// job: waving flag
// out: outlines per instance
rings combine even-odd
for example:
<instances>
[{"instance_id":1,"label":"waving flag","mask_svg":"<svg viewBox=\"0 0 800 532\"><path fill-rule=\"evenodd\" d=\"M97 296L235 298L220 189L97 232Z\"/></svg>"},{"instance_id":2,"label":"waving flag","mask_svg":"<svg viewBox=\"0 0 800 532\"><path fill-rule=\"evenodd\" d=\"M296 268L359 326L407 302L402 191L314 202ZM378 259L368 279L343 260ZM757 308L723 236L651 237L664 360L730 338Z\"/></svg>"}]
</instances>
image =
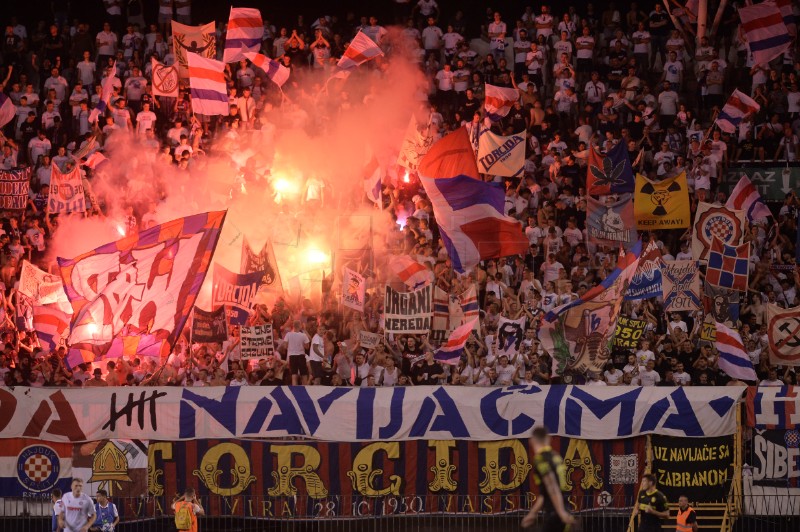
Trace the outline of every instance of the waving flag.
<instances>
[{"instance_id":1,"label":"waving flag","mask_svg":"<svg viewBox=\"0 0 800 532\"><path fill-rule=\"evenodd\" d=\"M244 58L243 52L256 52L260 50L264 29L260 10L253 8L237 8L231 7L226 36L223 57L223 62L228 63L238 61Z\"/></svg>"},{"instance_id":2,"label":"waving flag","mask_svg":"<svg viewBox=\"0 0 800 532\"><path fill-rule=\"evenodd\" d=\"M96 169L100 166L109 160L100 152L95 152L88 157L85 162L81 163L85 166L92 169Z\"/></svg>"},{"instance_id":3,"label":"waving flag","mask_svg":"<svg viewBox=\"0 0 800 532\"><path fill-rule=\"evenodd\" d=\"M457 365L463 353L466 343L472 332L477 320L474 319L461 325L452 331L446 343L434 352L434 359L445 364Z\"/></svg>"},{"instance_id":4,"label":"waving flag","mask_svg":"<svg viewBox=\"0 0 800 532\"><path fill-rule=\"evenodd\" d=\"M515 102L519 100L519 93L517 89L500 87L485 83L485 97L484 106L488 117L493 121L497 121L508 114Z\"/></svg>"},{"instance_id":5,"label":"waving flag","mask_svg":"<svg viewBox=\"0 0 800 532\"><path fill-rule=\"evenodd\" d=\"M552 310L546 314L540 330L540 338L542 345L553 357L553 374L575 373L580 374L586 371L602 371L610 356L610 344L625 293L638 266L642 245L638 241L628 252L621 256L616 267L600 284L590 289L580 298Z\"/></svg>"},{"instance_id":6,"label":"waving flag","mask_svg":"<svg viewBox=\"0 0 800 532\"><path fill-rule=\"evenodd\" d=\"M192 109L196 113L208 116L215 115L229 115L229 110L227 88L224 73L225 63L196 54L188 53L188 69L190 81L190 90Z\"/></svg>"},{"instance_id":7,"label":"waving flag","mask_svg":"<svg viewBox=\"0 0 800 532\"><path fill-rule=\"evenodd\" d=\"M18 290L20 294L29 299L32 308L33 320L33 328L37 333L37 337L52 350L64 344L69 328L70 319L73 312L72 307L66 295L61 278L57 275L52 275L28 262L23 261Z\"/></svg>"},{"instance_id":8,"label":"waving flag","mask_svg":"<svg viewBox=\"0 0 800 532\"><path fill-rule=\"evenodd\" d=\"M602 195L632 193L635 188L635 180L625 143L619 141L604 157L593 148L590 149L589 162L587 169L587 192L592 195Z\"/></svg>"},{"instance_id":9,"label":"waving flag","mask_svg":"<svg viewBox=\"0 0 800 532\"><path fill-rule=\"evenodd\" d=\"M377 57L384 55L380 47L371 39L360 30L352 40L340 59L337 64L337 68L343 71L350 71L362 64Z\"/></svg>"},{"instance_id":10,"label":"waving flag","mask_svg":"<svg viewBox=\"0 0 800 532\"><path fill-rule=\"evenodd\" d=\"M466 129L463 127L437 142L423 158L418 171L421 181L433 207L435 217L439 223L440 234L456 271L462 273L472 268L482 259L503 257L526 253L529 244L518 221L504 214L505 192L500 184L480 181L475 158Z\"/></svg>"},{"instance_id":11,"label":"waving flag","mask_svg":"<svg viewBox=\"0 0 800 532\"><path fill-rule=\"evenodd\" d=\"M414 290L423 286L433 281L433 273L431 270L415 260L408 255L400 255L398 256L391 256L388 262L390 270L403 281L405 285Z\"/></svg>"},{"instance_id":12,"label":"waving flag","mask_svg":"<svg viewBox=\"0 0 800 532\"><path fill-rule=\"evenodd\" d=\"M7 96L4 93L0 92L0 128L4 127L7 124L15 117L16 113L16 108L13 103L11 99Z\"/></svg>"},{"instance_id":13,"label":"waving flag","mask_svg":"<svg viewBox=\"0 0 800 532\"><path fill-rule=\"evenodd\" d=\"M104 114L108 107L113 91L114 86L113 82L115 78L114 74L116 71L116 62L114 62L110 68L111 74L106 76L102 81L101 86L101 95L97 105L90 113L88 119L89 123L95 123L102 114Z\"/></svg>"},{"instance_id":14,"label":"waving flag","mask_svg":"<svg viewBox=\"0 0 800 532\"><path fill-rule=\"evenodd\" d=\"M715 344L719 353L718 367L729 376L738 379L750 381L757 381L757 376L754 367L744 347L743 341L738 333L719 322L715 322L716 330L716 339Z\"/></svg>"},{"instance_id":15,"label":"waving flag","mask_svg":"<svg viewBox=\"0 0 800 532\"><path fill-rule=\"evenodd\" d=\"M662 295L662 275L661 271L662 259L662 255L655 241L651 241L647 245L641 255L637 269L632 278L625 296L625 300L634 300L645 299L653 297L658 297Z\"/></svg>"},{"instance_id":16,"label":"waving flag","mask_svg":"<svg viewBox=\"0 0 800 532\"><path fill-rule=\"evenodd\" d=\"M756 65L765 65L788 49L791 44L792 39L781 11L774 1L769 0L758 4L740 7L738 11L742 29Z\"/></svg>"},{"instance_id":17,"label":"waving flag","mask_svg":"<svg viewBox=\"0 0 800 532\"><path fill-rule=\"evenodd\" d=\"M364 190L369 200L381 207L382 201L381 190L383 174L383 169L380 165L376 156L372 155L364 168L364 178L363 180Z\"/></svg>"},{"instance_id":18,"label":"waving flag","mask_svg":"<svg viewBox=\"0 0 800 532\"><path fill-rule=\"evenodd\" d=\"M751 223L755 220L771 216L771 212L760 196L757 190L747 176L743 175L732 192L726 203L726 207L731 210L740 210L745 212L748 219Z\"/></svg>"},{"instance_id":19,"label":"waving flag","mask_svg":"<svg viewBox=\"0 0 800 532\"><path fill-rule=\"evenodd\" d=\"M168 353L186 323L209 267L225 216L225 211L199 214L177 219L105 245L71 259L58 258L65 290L74 310L67 360L70 366L109 357L118 357L124 354L141 354L147 356L158 356Z\"/></svg>"},{"instance_id":20,"label":"waving flag","mask_svg":"<svg viewBox=\"0 0 800 532\"><path fill-rule=\"evenodd\" d=\"M290 70L278 62L260 53L246 52L243 55L253 63L257 67L262 69L271 81L280 87L282 87L288 79L290 74Z\"/></svg>"},{"instance_id":21,"label":"waving flag","mask_svg":"<svg viewBox=\"0 0 800 532\"><path fill-rule=\"evenodd\" d=\"M796 25L797 21L793 7L793 0L776 0L776 3L782 16L788 31L791 36L795 36L797 29Z\"/></svg>"},{"instance_id":22,"label":"waving flag","mask_svg":"<svg viewBox=\"0 0 800 532\"><path fill-rule=\"evenodd\" d=\"M716 123L724 133L733 133L744 117L749 114L758 112L761 106L754 100L737 89L735 89L719 114L716 120Z\"/></svg>"},{"instance_id":23,"label":"waving flag","mask_svg":"<svg viewBox=\"0 0 800 532\"><path fill-rule=\"evenodd\" d=\"M706 280L710 285L722 288L728 288L741 291L747 291L748 281L750 250L750 242L735 246L728 246L714 236L708 256L708 262L706 276Z\"/></svg>"}]
</instances>

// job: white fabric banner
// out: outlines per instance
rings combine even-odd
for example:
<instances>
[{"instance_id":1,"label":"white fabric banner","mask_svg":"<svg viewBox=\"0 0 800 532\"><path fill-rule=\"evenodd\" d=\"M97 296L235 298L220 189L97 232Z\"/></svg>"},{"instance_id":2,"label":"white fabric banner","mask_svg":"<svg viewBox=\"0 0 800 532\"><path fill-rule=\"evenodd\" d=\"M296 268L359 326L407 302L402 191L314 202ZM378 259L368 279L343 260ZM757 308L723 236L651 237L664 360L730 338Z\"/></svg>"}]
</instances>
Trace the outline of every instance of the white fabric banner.
<instances>
[{"instance_id":1,"label":"white fabric banner","mask_svg":"<svg viewBox=\"0 0 800 532\"><path fill-rule=\"evenodd\" d=\"M355 271L348 268L344 268L342 291L342 302L344 306L348 307L360 312L364 311L365 298L366 294L366 280L364 276Z\"/></svg>"},{"instance_id":2,"label":"white fabric banner","mask_svg":"<svg viewBox=\"0 0 800 532\"><path fill-rule=\"evenodd\" d=\"M600 387L527 385L502 388L431 386L379 388L304 386L258 387L142 388L131 394L131 388L108 388L78 389L13 387L0 389L0 438L30 437L48 441L91 441L109 439L151 439L166 440L305 437L338 442L459 439L485 441L527 437L534 426L545 426L554 434L591 440L608 440L643 434L658 434L685 437L709 437L733 434L736 430L736 408L743 389L736 387Z\"/></svg>"},{"instance_id":3,"label":"white fabric banner","mask_svg":"<svg viewBox=\"0 0 800 532\"><path fill-rule=\"evenodd\" d=\"M274 343L272 325L271 323L251 326L242 326L240 331L241 345L241 359L253 359L266 358L274 353Z\"/></svg>"},{"instance_id":4,"label":"white fabric banner","mask_svg":"<svg viewBox=\"0 0 800 532\"><path fill-rule=\"evenodd\" d=\"M525 160L525 135L517 134L509 136L503 136L497 135L487 130L479 136L478 161L479 172L492 175L510 177L522 176Z\"/></svg>"}]
</instances>

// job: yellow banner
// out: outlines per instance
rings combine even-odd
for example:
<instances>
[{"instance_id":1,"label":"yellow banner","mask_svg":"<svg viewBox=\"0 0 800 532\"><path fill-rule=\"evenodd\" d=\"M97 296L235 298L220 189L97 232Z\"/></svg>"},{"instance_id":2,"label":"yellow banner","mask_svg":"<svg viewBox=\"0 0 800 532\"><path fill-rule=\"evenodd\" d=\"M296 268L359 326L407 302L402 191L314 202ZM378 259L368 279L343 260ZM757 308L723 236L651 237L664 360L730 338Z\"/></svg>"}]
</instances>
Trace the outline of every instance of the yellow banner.
<instances>
[{"instance_id":1,"label":"yellow banner","mask_svg":"<svg viewBox=\"0 0 800 532\"><path fill-rule=\"evenodd\" d=\"M634 211L637 228L641 230L688 228L690 224L690 208L687 182L685 172L671 178L655 182L640 174L637 174L634 201Z\"/></svg>"}]
</instances>

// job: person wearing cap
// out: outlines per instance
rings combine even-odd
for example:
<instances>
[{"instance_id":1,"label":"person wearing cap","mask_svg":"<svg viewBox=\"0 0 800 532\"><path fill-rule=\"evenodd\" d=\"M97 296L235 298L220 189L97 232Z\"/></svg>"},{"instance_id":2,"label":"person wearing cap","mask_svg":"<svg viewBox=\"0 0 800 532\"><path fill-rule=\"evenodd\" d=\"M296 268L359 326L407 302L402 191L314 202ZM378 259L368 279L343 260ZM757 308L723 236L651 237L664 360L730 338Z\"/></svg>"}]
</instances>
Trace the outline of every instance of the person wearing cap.
<instances>
[{"instance_id":1,"label":"person wearing cap","mask_svg":"<svg viewBox=\"0 0 800 532\"><path fill-rule=\"evenodd\" d=\"M99 368L95 368L93 372L93 377L85 382L83 386L90 387L105 387L109 385L106 382L102 377L102 370Z\"/></svg>"}]
</instances>

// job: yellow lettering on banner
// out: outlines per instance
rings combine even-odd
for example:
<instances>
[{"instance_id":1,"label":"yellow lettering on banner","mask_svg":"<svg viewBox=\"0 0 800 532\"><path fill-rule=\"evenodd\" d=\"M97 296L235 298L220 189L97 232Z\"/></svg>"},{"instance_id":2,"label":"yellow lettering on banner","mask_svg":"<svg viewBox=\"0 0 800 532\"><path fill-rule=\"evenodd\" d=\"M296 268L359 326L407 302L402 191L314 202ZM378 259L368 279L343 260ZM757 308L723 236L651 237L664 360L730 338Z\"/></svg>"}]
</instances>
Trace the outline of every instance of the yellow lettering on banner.
<instances>
[{"instance_id":1,"label":"yellow lettering on banner","mask_svg":"<svg viewBox=\"0 0 800 532\"><path fill-rule=\"evenodd\" d=\"M281 511L281 517L293 517L293 514L289 505L288 506L288 501L284 500L283 499L283 503Z\"/></svg>"},{"instance_id":2,"label":"yellow lettering on banner","mask_svg":"<svg viewBox=\"0 0 800 532\"><path fill-rule=\"evenodd\" d=\"M222 498L229 511L228 510L228 515L236 515L236 511L240 499L237 497L233 499L233 503L231 506L230 499L231 498L225 497Z\"/></svg>"},{"instance_id":3,"label":"yellow lettering on banner","mask_svg":"<svg viewBox=\"0 0 800 532\"><path fill-rule=\"evenodd\" d=\"M297 494L297 489L292 481L299 476L305 482L307 494L314 499L325 498L329 493L322 480L317 473L321 462L321 456L317 449L308 445L273 445L270 451L277 459L277 469L271 473L275 483L273 487L266 490L271 497L292 496ZM297 467L292 466L292 457L300 454L303 458L303 463Z\"/></svg>"},{"instance_id":4,"label":"yellow lettering on banner","mask_svg":"<svg viewBox=\"0 0 800 532\"><path fill-rule=\"evenodd\" d=\"M481 467L484 477L479 486L481 493L486 494L491 493L497 490L506 491L516 489L523 483L532 467L528 460L527 450L519 440L503 440L492 442L479 442L477 446L485 451L485 464ZM503 475L508 468L504 466L500 468L499 461L500 449L509 448L513 453L514 458L511 467L511 477L507 483L503 481Z\"/></svg>"},{"instance_id":5,"label":"yellow lettering on banner","mask_svg":"<svg viewBox=\"0 0 800 532\"><path fill-rule=\"evenodd\" d=\"M601 466L593 464L591 453L585 439L570 439L570 441L564 459L564 463L567 468L567 472L563 479L564 483L561 487L562 491L568 492L573 490L573 486L571 478L574 469L579 468L583 470L584 475L581 481L581 487L585 490L592 488L600 489L604 486L600 474Z\"/></svg>"},{"instance_id":6,"label":"yellow lettering on banner","mask_svg":"<svg viewBox=\"0 0 800 532\"><path fill-rule=\"evenodd\" d=\"M487 497L482 499L482 512L480 513L484 513L488 514L493 513L493 502L491 497Z\"/></svg>"},{"instance_id":7,"label":"yellow lettering on banner","mask_svg":"<svg viewBox=\"0 0 800 532\"><path fill-rule=\"evenodd\" d=\"M266 500L262 502L262 517L274 517L272 510L272 501L270 501Z\"/></svg>"},{"instance_id":8,"label":"yellow lettering on banner","mask_svg":"<svg viewBox=\"0 0 800 532\"><path fill-rule=\"evenodd\" d=\"M434 493L440 491L455 491L457 488L457 484L453 479L453 474L456 470L456 466L450 463L450 449L455 448L456 444L454 440L432 440L428 442L428 447L434 449L435 453L435 460L434 464L430 469L433 473L433 479L428 485L430 491Z\"/></svg>"},{"instance_id":9,"label":"yellow lettering on banner","mask_svg":"<svg viewBox=\"0 0 800 532\"><path fill-rule=\"evenodd\" d=\"M728 479L728 469L712 469L693 472L682 472L666 471L662 469L657 469L658 482L660 485L678 488L701 487L706 487L723 485Z\"/></svg>"},{"instance_id":10,"label":"yellow lettering on banner","mask_svg":"<svg viewBox=\"0 0 800 532\"><path fill-rule=\"evenodd\" d=\"M366 446L357 453L353 460L353 470L346 472L353 486L353 490L367 496L383 496L391 494L399 497L402 480L399 475L390 475L389 480L389 486L381 489L375 488L375 479L382 476L384 471L380 469L373 469L374 454L379 451L384 451L389 459L398 459L400 449L399 442L376 442Z\"/></svg>"},{"instance_id":11,"label":"yellow lettering on banner","mask_svg":"<svg viewBox=\"0 0 800 532\"><path fill-rule=\"evenodd\" d=\"M161 452L163 460L171 460L173 456L173 443L169 442L160 442L156 443L151 443L148 447L147 485L149 493L157 497L164 495L164 486L159 482L164 473L162 469L157 469L156 462L156 455Z\"/></svg>"},{"instance_id":12,"label":"yellow lettering on banner","mask_svg":"<svg viewBox=\"0 0 800 532\"><path fill-rule=\"evenodd\" d=\"M464 503L461 509L462 513L469 511L469 513L474 513L475 511L470 496L466 496L468 497L465 497ZM469 510L466 509L469 508Z\"/></svg>"},{"instance_id":13,"label":"yellow lettering on banner","mask_svg":"<svg viewBox=\"0 0 800 532\"><path fill-rule=\"evenodd\" d=\"M249 457L241 446L231 443L221 443L210 448L204 455L200 464L200 468L193 471L193 475L198 477L213 494L224 496L233 496L242 493L250 484L256 480L255 476L251 475ZM229 487L222 487L219 483L220 476L224 473L219 468L219 461L226 453L232 456L234 466L230 471L234 483Z\"/></svg>"},{"instance_id":14,"label":"yellow lettering on banner","mask_svg":"<svg viewBox=\"0 0 800 532\"><path fill-rule=\"evenodd\" d=\"M511 511L517 508L514 500L511 496L506 495L504 498L506 503L506 511Z\"/></svg>"}]
</instances>

